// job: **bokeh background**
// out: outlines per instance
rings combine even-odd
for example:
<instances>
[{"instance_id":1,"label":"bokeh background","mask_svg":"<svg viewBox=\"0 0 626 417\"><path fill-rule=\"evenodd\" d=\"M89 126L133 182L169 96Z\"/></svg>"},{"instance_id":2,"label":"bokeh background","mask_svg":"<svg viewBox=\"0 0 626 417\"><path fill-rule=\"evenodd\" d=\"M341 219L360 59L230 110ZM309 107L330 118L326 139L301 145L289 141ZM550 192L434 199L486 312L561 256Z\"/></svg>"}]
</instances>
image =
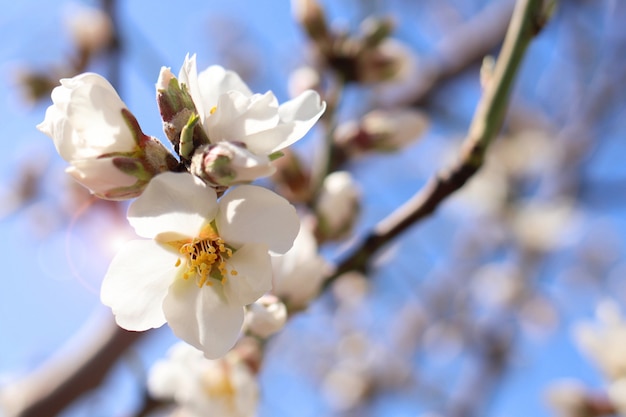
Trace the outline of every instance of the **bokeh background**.
<instances>
[{"instance_id":1,"label":"bokeh background","mask_svg":"<svg viewBox=\"0 0 626 417\"><path fill-rule=\"evenodd\" d=\"M373 258L369 277L342 279L291 321L269 344L261 377L263 397L258 416L530 416L575 415L562 404L603 404L612 383L580 342L580 323L594 318L595 311L619 310L626 300L624 242L626 231L626 83L626 4L619 0L562 0L529 48L519 74L502 137L494 144L480 173L439 208L435 215L409 230ZM4 3L0 23L0 176L0 277L0 386L8 386L41 366L79 332L88 340L110 313L99 303L99 285L117 245L133 236L125 222L125 204L95 201L63 172L66 164L55 152L51 140L35 129L50 102L48 84L80 67L109 77L145 132L163 138L154 87L161 66L169 66L176 74L186 54L196 52L199 69L215 63L238 71L254 91L273 90L281 102L289 98L293 71L312 62L311 42L294 17L288 0L162 1L71 2L28 0ZM391 35L411 52L411 67L406 78L367 84L351 83L343 93L335 118L339 124L360 118L373 108L410 108L428 117L428 129L404 148L393 153L363 155L344 164L358 182L363 201L353 236L360 236L417 191L431 175L454 160L481 94L481 50L496 54L514 2L506 0L321 0L332 28L355 33L367 16L390 16L396 26ZM100 390L76 402L62 416L126 416L142 408L146 369L176 341L166 327L146 335L119 360ZM113 54L103 49L82 63L70 22L85 7L112 8L119 43ZM325 133L320 126L295 148L305 161ZM321 251L329 261L337 260L349 239L324 245ZM626 345L616 335L605 348L626 363Z\"/></svg>"}]
</instances>

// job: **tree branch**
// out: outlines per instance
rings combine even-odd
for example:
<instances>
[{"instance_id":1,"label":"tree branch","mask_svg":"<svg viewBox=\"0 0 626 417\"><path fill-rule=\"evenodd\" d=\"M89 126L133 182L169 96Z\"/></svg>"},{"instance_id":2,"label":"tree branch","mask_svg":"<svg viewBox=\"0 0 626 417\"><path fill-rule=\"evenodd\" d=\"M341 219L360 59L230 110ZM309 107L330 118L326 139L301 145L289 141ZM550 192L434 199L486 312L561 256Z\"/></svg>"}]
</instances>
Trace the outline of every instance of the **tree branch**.
<instances>
[{"instance_id":1,"label":"tree branch","mask_svg":"<svg viewBox=\"0 0 626 417\"><path fill-rule=\"evenodd\" d=\"M8 416L23 417L55 416L81 395L99 386L115 363L124 352L146 333L130 332L119 328L108 314L104 318L99 313L96 318L89 320L81 331L60 351L39 369L22 380L12 384L0 392L0 403Z\"/></svg>"},{"instance_id":2,"label":"tree branch","mask_svg":"<svg viewBox=\"0 0 626 417\"><path fill-rule=\"evenodd\" d=\"M514 79L527 47L531 40L540 30L544 17L541 10L542 0L520 0L517 4L492 78L488 84L472 121L459 158L451 168L436 173L424 187L402 206L382 221L340 262L335 271L325 282L326 287L341 274L350 270L365 271L372 254L422 219L434 212L441 202L465 184L482 166L487 148L501 129Z\"/></svg>"}]
</instances>

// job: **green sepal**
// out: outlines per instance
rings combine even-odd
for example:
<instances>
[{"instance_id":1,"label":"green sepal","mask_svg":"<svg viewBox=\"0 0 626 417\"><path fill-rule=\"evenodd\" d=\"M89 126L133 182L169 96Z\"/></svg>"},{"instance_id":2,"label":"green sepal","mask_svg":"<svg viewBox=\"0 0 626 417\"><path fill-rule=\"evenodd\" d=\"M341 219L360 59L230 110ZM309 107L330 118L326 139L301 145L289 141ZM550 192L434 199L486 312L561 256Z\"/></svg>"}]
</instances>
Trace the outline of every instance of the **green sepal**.
<instances>
[{"instance_id":1,"label":"green sepal","mask_svg":"<svg viewBox=\"0 0 626 417\"><path fill-rule=\"evenodd\" d=\"M120 156L112 158L111 160L114 166L121 171L126 174L134 177L140 180L149 180L153 175L147 170L142 161L136 158L130 157L118 157Z\"/></svg>"},{"instance_id":2,"label":"green sepal","mask_svg":"<svg viewBox=\"0 0 626 417\"><path fill-rule=\"evenodd\" d=\"M272 161L276 160L285 155L282 151L277 151L268 155L269 160Z\"/></svg>"},{"instance_id":3,"label":"green sepal","mask_svg":"<svg viewBox=\"0 0 626 417\"><path fill-rule=\"evenodd\" d=\"M194 150L194 129L200 118L199 118L198 114L195 113L191 115L186 124L181 131L179 153L182 158L189 160Z\"/></svg>"}]
</instances>

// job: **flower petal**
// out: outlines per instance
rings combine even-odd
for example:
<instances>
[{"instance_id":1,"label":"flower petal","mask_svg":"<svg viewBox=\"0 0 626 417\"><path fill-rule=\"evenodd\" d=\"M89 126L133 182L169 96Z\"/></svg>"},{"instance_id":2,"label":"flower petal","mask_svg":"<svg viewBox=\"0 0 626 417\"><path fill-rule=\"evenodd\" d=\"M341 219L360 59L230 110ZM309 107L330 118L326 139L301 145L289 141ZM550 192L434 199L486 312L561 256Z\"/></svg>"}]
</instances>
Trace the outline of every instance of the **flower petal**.
<instances>
[{"instance_id":1,"label":"flower petal","mask_svg":"<svg viewBox=\"0 0 626 417\"><path fill-rule=\"evenodd\" d=\"M252 92L248 87L241 79L238 74L233 71L227 70L220 66L215 65L207 68L198 75L198 79L199 89L202 97L204 109L210 110L213 107L218 105L218 101L221 95L225 94L231 91L242 93L246 97L252 96Z\"/></svg>"},{"instance_id":2,"label":"flower petal","mask_svg":"<svg viewBox=\"0 0 626 417\"><path fill-rule=\"evenodd\" d=\"M114 166L110 158L105 158L101 159L73 160L71 166L66 169L66 172L93 193L101 197L106 197L107 193L117 188L131 186L137 182L137 178L124 173Z\"/></svg>"},{"instance_id":3,"label":"flower petal","mask_svg":"<svg viewBox=\"0 0 626 417\"><path fill-rule=\"evenodd\" d=\"M280 119L280 124L273 128L250 135L244 140L250 150L256 153L261 153L270 154L285 148L300 139L308 132L321 116L326 108L326 103L321 100L318 93L311 90L307 90L294 99L284 103L279 107L278 112Z\"/></svg>"},{"instance_id":4,"label":"flower petal","mask_svg":"<svg viewBox=\"0 0 626 417\"><path fill-rule=\"evenodd\" d=\"M152 239L161 233L174 232L186 236L195 237L205 223L214 219L217 211L217 199L215 191L211 188L207 187L190 174L166 172L158 175L151 180L141 196L130 205L128 213L128 219L138 235Z\"/></svg>"},{"instance_id":5,"label":"flower petal","mask_svg":"<svg viewBox=\"0 0 626 417\"><path fill-rule=\"evenodd\" d=\"M128 242L121 248L112 261L102 283L100 298L102 303L112 308L118 325L128 330L142 331L151 328L159 327L165 323L165 317L162 310L162 303L177 272L175 265L178 256L174 253L168 251L152 241L146 240L134 240Z\"/></svg>"},{"instance_id":6,"label":"flower petal","mask_svg":"<svg viewBox=\"0 0 626 417\"><path fill-rule=\"evenodd\" d=\"M62 79L61 84L53 90L52 97L53 105L47 109L44 121L38 125L39 129L53 139L58 152L67 162L75 159L94 158L104 153L115 152L124 152L132 150L136 145L134 138L123 117L122 109L127 108L115 90L106 79L96 73L84 73L72 78Z\"/></svg>"},{"instance_id":7,"label":"flower petal","mask_svg":"<svg viewBox=\"0 0 626 417\"><path fill-rule=\"evenodd\" d=\"M272 91L262 95L256 94L252 96L247 96L235 90L220 96L215 112L209 116L205 123L208 135L213 143L220 141L234 141L247 143L246 136L275 127L279 123L278 102Z\"/></svg>"},{"instance_id":8,"label":"flower petal","mask_svg":"<svg viewBox=\"0 0 626 417\"><path fill-rule=\"evenodd\" d=\"M241 305L228 303L221 291L219 285L198 288L194 280L177 279L170 288L163 304L163 310L168 323L175 335L195 347L203 351L207 358L214 359L222 356L235 344L243 323L244 311Z\"/></svg>"},{"instance_id":9,"label":"flower petal","mask_svg":"<svg viewBox=\"0 0 626 417\"><path fill-rule=\"evenodd\" d=\"M63 153L68 153L65 147L73 146L72 159L81 159L89 157L96 157L106 152L126 152L132 150L136 145L135 140L122 114L125 105L115 90L107 80L96 74L86 73L73 78L61 80L62 88L71 88L70 99L67 108L67 117L74 131L73 140L62 145Z\"/></svg>"},{"instance_id":10,"label":"flower petal","mask_svg":"<svg viewBox=\"0 0 626 417\"><path fill-rule=\"evenodd\" d=\"M210 107L204 107L198 80L196 59L196 55L194 54L190 57L188 53L179 72L178 80L180 84L185 84L187 87L199 116L203 119L205 114L205 109L210 111Z\"/></svg>"},{"instance_id":11,"label":"flower petal","mask_svg":"<svg viewBox=\"0 0 626 417\"><path fill-rule=\"evenodd\" d=\"M233 269L237 271L237 275L229 275L224 284L224 293L228 300L234 304L245 305L251 304L272 288L272 265L267 246L262 244L247 244L235 251L233 255L228 261L229 271Z\"/></svg>"},{"instance_id":12,"label":"flower petal","mask_svg":"<svg viewBox=\"0 0 626 417\"><path fill-rule=\"evenodd\" d=\"M294 207L284 198L269 190L261 187L249 185L241 185L231 190L220 199L218 213L215 219L220 236L230 245L236 248L240 248L247 243L257 243L266 244L272 252L283 253L290 249L299 230L300 222Z\"/></svg>"}]
</instances>

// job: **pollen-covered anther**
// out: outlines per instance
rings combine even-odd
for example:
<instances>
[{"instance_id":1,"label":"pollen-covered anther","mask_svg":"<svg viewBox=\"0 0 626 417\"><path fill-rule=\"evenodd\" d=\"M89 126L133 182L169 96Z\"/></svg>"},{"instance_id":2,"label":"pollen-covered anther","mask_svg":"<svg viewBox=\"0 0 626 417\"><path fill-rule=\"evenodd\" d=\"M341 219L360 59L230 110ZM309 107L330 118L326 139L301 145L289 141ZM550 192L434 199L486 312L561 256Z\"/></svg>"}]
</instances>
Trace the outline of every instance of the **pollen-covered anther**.
<instances>
[{"instance_id":1,"label":"pollen-covered anther","mask_svg":"<svg viewBox=\"0 0 626 417\"><path fill-rule=\"evenodd\" d=\"M185 270L182 276L184 279L195 278L198 288L205 285L212 286L214 279L224 284L227 274L227 269L226 260L232 256L233 252L231 248L227 247L223 240L219 237L212 236L204 238L195 238L179 246L179 252L185 261ZM183 262L180 257L175 264L176 268L184 263ZM230 275L237 275L237 270L230 270Z\"/></svg>"}]
</instances>

